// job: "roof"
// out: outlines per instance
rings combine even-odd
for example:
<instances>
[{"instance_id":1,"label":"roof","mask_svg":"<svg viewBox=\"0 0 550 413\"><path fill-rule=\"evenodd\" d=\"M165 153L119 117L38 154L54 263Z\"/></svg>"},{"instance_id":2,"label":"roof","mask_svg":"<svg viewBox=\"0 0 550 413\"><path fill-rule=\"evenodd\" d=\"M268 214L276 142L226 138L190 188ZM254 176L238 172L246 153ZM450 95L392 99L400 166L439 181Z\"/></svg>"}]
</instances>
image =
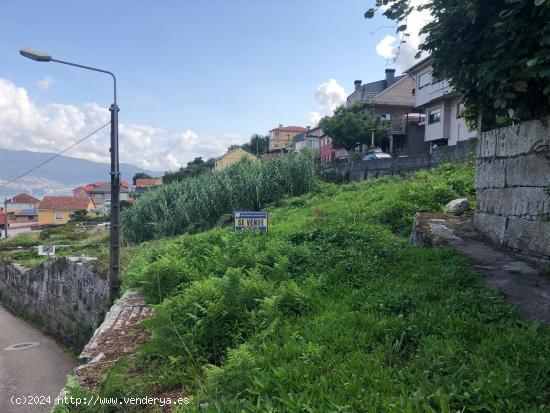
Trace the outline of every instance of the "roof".
<instances>
[{"instance_id":1,"label":"roof","mask_svg":"<svg viewBox=\"0 0 550 413\"><path fill-rule=\"evenodd\" d=\"M90 192L95 189L99 187L102 187L109 186L110 189L110 182L98 181L99 182L92 183L78 187L73 190L74 191L81 189L85 191L86 192ZM120 182L120 187L128 189L129 187L129 182L125 180L124 180Z\"/></svg>"},{"instance_id":2,"label":"roof","mask_svg":"<svg viewBox=\"0 0 550 413\"><path fill-rule=\"evenodd\" d=\"M58 196L57 196L45 196L43 200L39 206L39 210L71 211L76 210L87 209L91 201L91 199L87 197Z\"/></svg>"},{"instance_id":3,"label":"roof","mask_svg":"<svg viewBox=\"0 0 550 413\"><path fill-rule=\"evenodd\" d=\"M111 185L109 184L104 184L106 185L98 186L89 191L91 193L111 193ZM119 191L120 192L124 193L129 192L128 188L121 185Z\"/></svg>"},{"instance_id":4,"label":"roof","mask_svg":"<svg viewBox=\"0 0 550 413\"><path fill-rule=\"evenodd\" d=\"M41 201L40 200L34 197L29 194L23 193L17 195L12 198L11 203L38 203Z\"/></svg>"},{"instance_id":5,"label":"roof","mask_svg":"<svg viewBox=\"0 0 550 413\"><path fill-rule=\"evenodd\" d=\"M406 70L405 69L404 73L409 73L414 72L418 69L427 64L430 62L431 62L431 56L427 56L426 58L422 59Z\"/></svg>"},{"instance_id":6,"label":"roof","mask_svg":"<svg viewBox=\"0 0 550 413\"><path fill-rule=\"evenodd\" d=\"M236 151L240 151L244 152L249 155L254 156L252 157L257 158L257 156L245 150L241 147L237 147L216 158L216 160L218 160Z\"/></svg>"},{"instance_id":7,"label":"roof","mask_svg":"<svg viewBox=\"0 0 550 413\"><path fill-rule=\"evenodd\" d=\"M307 139L320 139L320 137L315 135L313 135L311 134L311 130L310 130L306 133L302 133L294 136L293 139L294 143L303 141Z\"/></svg>"},{"instance_id":8,"label":"roof","mask_svg":"<svg viewBox=\"0 0 550 413\"><path fill-rule=\"evenodd\" d=\"M162 178L139 178L137 179L136 180L136 186L140 187L157 186L162 184Z\"/></svg>"},{"instance_id":9,"label":"roof","mask_svg":"<svg viewBox=\"0 0 550 413\"><path fill-rule=\"evenodd\" d=\"M274 131L287 132L306 132L307 130L306 128L298 126L281 126L270 130L270 132Z\"/></svg>"}]
</instances>

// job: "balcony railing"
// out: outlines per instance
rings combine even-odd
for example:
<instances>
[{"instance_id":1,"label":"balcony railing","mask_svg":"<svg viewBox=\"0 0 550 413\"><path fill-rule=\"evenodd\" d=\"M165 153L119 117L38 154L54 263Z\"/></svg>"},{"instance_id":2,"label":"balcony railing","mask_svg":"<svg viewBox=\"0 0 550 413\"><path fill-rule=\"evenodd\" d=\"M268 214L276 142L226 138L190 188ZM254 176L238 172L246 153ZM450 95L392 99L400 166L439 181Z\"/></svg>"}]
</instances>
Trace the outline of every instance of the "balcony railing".
<instances>
[{"instance_id":1,"label":"balcony railing","mask_svg":"<svg viewBox=\"0 0 550 413\"><path fill-rule=\"evenodd\" d=\"M357 102L366 103L373 103L375 98L378 94L379 93L369 92L356 92L354 93L348 97L347 102L347 106L349 107L353 105L353 104Z\"/></svg>"}]
</instances>

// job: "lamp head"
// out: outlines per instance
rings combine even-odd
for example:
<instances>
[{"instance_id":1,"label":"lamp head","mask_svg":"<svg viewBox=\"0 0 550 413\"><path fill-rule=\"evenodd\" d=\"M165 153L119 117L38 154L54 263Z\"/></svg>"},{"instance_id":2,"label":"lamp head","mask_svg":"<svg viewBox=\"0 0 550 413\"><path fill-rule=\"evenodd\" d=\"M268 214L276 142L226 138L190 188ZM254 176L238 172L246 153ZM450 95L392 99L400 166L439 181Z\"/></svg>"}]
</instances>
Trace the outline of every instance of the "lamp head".
<instances>
[{"instance_id":1,"label":"lamp head","mask_svg":"<svg viewBox=\"0 0 550 413\"><path fill-rule=\"evenodd\" d=\"M47 53L32 49L26 48L20 50L20 54L23 56L36 61L43 62L48 62L52 60L52 56Z\"/></svg>"}]
</instances>

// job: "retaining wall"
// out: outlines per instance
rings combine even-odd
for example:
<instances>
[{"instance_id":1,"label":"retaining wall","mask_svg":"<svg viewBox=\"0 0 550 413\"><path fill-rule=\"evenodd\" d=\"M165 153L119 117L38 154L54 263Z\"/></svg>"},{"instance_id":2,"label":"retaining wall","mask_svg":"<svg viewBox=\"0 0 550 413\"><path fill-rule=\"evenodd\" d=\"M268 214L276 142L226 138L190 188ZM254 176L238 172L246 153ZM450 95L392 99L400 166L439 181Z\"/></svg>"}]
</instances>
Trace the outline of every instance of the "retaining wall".
<instances>
[{"instance_id":1,"label":"retaining wall","mask_svg":"<svg viewBox=\"0 0 550 413\"><path fill-rule=\"evenodd\" d=\"M0 263L0 298L3 304L14 311L18 311L33 318L42 324L47 331L55 336L66 345L76 348L80 348L87 342L92 332L100 323L108 304L109 289L108 280L96 272L94 259L86 258L59 257L42 264L30 270L17 264Z\"/></svg>"},{"instance_id":2,"label":"retaining wall","mask_svg":"<svg viewBox=\"0 0 550 413\"><path fill-rule=\"evenodd\" d=\"M531 121L482 133L478 141L477 152L477 171L476 175L477 205L474 221L476 228L498 244L545 261L550 261L550 194L545 193L545 188L550 187L550 117L543 120Z\"/></svg>"}]
</instances>

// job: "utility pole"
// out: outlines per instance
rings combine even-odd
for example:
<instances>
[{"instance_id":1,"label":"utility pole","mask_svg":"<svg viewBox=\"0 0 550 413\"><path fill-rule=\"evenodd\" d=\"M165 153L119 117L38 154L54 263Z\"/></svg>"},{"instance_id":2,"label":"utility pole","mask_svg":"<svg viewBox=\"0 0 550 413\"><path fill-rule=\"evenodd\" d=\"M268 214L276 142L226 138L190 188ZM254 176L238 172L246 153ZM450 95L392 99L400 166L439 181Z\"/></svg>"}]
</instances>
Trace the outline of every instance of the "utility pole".
<instances>
[{"instance_id":1,"label":"utility pole","mask_svg":"<svg viewBox=\"0 0 550 413\"><path fill-rule=\"evenodd\" d=\"M8 225L9 227L8 218L8 211L7 209L9 200L6 198L5 197L4 204L5 221L4 226L5 224L5 238L9 237L8 236Z\"/></svg>"},{"instance_id":2,"label":"utility pole","mask_svg":"<svg viewBox=\"0 0 550 413\"><path fill-rule=\"evenodd\" d=\"M110 246L110 296L112 301L119 296L120 290L120 191L119 151L118 144L118 114L119 110L115 97L115 102L110 106L111 118L111 146L110 150L111 154L111 198L110 235L111 239Z\"/></svg>"}]
</instances>

